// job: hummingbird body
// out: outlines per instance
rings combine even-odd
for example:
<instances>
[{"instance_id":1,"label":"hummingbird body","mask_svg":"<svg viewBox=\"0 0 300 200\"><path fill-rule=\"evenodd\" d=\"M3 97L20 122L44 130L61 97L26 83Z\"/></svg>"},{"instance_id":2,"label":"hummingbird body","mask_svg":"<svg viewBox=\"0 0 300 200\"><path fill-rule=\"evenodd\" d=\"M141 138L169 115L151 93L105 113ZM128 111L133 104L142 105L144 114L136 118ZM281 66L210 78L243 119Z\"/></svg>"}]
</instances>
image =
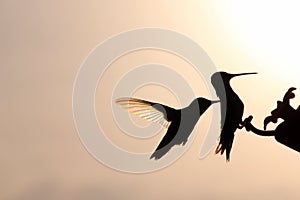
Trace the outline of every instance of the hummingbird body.
<instances>
[{"instance_id":1,"label":"hummingbird body","mask_svg":"<svg viewBox=\"0 0 300 200\"><path fill-rule=\"evenodd\" d=\"M232 146L234 138L234 134L237 128L243 128L244 124L242 119L244 110L244 105L239 97L233 90L230 84L230 81L233 77L241 75L254 74L254 73L230 74L225 72L217 72L212 75L212 83L216 91L217 95L220 99L221 105L221 115L222 119L221 123L222 129L221 131L219 143L216 149L215 154L219 153L223 154L226 149L226 160L229 161L230 159L230 153ZM224 90L221 89L220 81L224 82L223 83Z\"/></svg>"},{"instance_id":2,"label":"hummingbird body","mask_svg":"<svg viewBox=\"0 0 300 200\"><path fill-rule=\"evenodd\" d=\"M159 159L163 156L175 145L185 145L188 139L200 117L209 107L213 103L220 102L218 101L211 101L204 98L198 98L192 101L189 106L181 109L175 109L165 105L139 99L129 98L122 98L115 101L120 105L128 110L128 111L138 115L143 118L152 121L157 122L161 124L168 129L166 133L154 152L150 158Z\"/></svg>"}]
</instances>

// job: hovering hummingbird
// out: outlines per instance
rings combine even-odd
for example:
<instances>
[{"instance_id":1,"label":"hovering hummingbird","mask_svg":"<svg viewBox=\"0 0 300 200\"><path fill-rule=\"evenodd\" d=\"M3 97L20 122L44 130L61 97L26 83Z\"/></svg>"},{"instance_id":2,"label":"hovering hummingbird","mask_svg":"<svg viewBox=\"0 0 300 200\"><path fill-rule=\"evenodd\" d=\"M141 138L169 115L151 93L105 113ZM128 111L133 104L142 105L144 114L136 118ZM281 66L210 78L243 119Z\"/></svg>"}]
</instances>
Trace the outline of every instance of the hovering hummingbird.
<instances>
[{"instance_id":1,"label":"hovering hummingbird","mask_svg":"<svg viewBox=\"0 0 300 200\"><path fill-rule=\"evenodd\" d=\"M221 156L226 149L226 160L229 161L230 159L230 153L232 146L234 138L234 133L238 127L240 129L244 127L245 124L242 119L244 110L244 105L239 97L233 90L230 84L230 80L234 77L243 75L256 74L258 73L250 73L230 74L226 72L217 72L212 75L211 80L212 84L216 91L217 96L220 98L221 108L221 125L222 129L221 131L219 143L215 151L216 154L221 153Z\"/></svg>"},{"instance_id":2,"label":"hovering hummingbird","mask_svg":"<svg viewBox=\"0 0 300 200\"><path fill-rule=\"evenodd\" d=\"M208 109L211 104L219 102L219 100L213 101L203 98L198 98L193 100L190 105L184 108L180 109L176 109L162 104L134 98L120 98L116 100L117 105L118 104L129 112L137 115L149 121L156 122L160 124L164 127L168 129L166 133L152 155L151 155L150 159L154 158L155 160L159 159L163 156L175 145L185 145L198 120L203 113Z\"/></svg>"}]
</instances>

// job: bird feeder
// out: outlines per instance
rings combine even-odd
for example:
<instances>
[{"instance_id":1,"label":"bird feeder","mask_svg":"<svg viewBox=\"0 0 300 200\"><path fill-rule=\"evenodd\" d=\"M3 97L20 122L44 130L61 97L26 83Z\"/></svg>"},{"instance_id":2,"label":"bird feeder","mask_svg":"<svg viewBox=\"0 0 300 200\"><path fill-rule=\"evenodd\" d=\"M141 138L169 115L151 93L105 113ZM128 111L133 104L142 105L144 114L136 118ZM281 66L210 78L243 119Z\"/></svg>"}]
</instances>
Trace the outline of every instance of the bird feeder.
<instances>
[{"instance_id":1,"label":"bird feeder","mask_svg":"<svg viewBox=\"0 0 300 200\"><path fill-rule=\"evenodd\" d=\"M284 96L283 101L277 101L277 108L272 111L270 116L266 117L264 121L264 130L260 130L256 128L251 124L252 116L250 116L245 120L246 124L245 126L247 131L251 131L258 135L265 136L274 136L277 141L282 144L296 151L300 152L300 107L296 110L290 106L290 100L296 96L293 92L296 88L290 88ZM268 123L272 122L277 124L278 118L285 120L277 126L275 130L266 130Z\"/></svg>"}]
</instances>

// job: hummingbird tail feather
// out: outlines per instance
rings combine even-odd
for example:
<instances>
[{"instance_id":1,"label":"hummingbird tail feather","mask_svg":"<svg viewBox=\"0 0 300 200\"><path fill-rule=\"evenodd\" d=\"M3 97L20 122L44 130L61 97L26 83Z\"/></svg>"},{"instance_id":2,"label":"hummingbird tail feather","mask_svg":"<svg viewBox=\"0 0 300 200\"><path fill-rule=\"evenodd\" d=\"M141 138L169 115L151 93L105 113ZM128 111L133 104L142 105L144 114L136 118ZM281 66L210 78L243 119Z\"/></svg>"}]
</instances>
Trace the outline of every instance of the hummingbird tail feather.
<instances>
[{"instance_id":1,"label":"hummingbird tail feather","mask_svg":"<svg viewBox=\"0 0 300 200\"><path fill-rule=\"evenodd\" d=\"M155 151L150 157L150 159L154 159L153 158L156 160L157 160L164 156L170 149L170 147L165 147L167 148L160 149Z\"/></svg>"},{"instance_id":2,"label":"hummingbird tail feather","mask_svg":"<svg viewBox=\"0 0 300 200\"><path fill-rule=\"evenodd\" d=\"M223 154L225 149L222 144L223 143L219 143L215 151L215 155L216 154L220 153L222 155Z\"/></svg>"}]
</instances>

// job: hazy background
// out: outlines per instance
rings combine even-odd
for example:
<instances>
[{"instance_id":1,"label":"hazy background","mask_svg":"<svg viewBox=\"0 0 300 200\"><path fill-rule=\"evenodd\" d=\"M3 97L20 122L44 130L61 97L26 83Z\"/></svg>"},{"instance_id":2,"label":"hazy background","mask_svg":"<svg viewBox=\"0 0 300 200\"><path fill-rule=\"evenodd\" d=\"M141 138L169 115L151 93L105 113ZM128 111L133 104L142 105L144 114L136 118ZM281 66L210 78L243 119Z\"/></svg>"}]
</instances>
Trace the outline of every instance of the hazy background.
<instances>
[{"instance_id":1,"label":"hazy background","mask_svg":"<svg viewBox=\"0 0 300 200\"><path fill-rule=\"evenodd\" d=\"M299 199L300 165L299 154L279 144L272 138L264 138L242 131L237 132L230 164L226 163L224 156L216 156L212 154L202 161L197 158L204 135L198 134L192 146L181 159L169 167L153 173L138 175L126 174L109 169L94 159L85 149L81 143L74 126L72 115L72 87L79 67L90 51L98 44L113 35L131 29L145 27L160 27L177 31L190 37L203 47L219 69L231 72L241 72L258 71L258 75L240 78L231 83L246 104L245 115L254 114L254 125L262 128L262 121L276 105L276 101L281 99L288 88L292 86L298 87L299 83L300 62L298 54L300 41L299 36L299 4L286 2L281 4L270 1L252 1L248 3L236 1L158 1L120 1L20 1L9 0L0 2L0 70L0 92L1 129L0 152L0 198L8 200L31 199L181 199L280 199ZM173 64L179 67L185 64L179 59L168 55L150 51L134 53L114 63L115 70L124 63L149 61L153 58L162 63ZM157 96L149 96L156 100L177 106L174 97L159 91ZM125 139L117 142L121 144L135 144L137 149L143 148L140 142L130 143L130 139L120 136ZM191 80L191 86L200 96L202 91L195 78ZM299 92L295 91L298 98L292 101L295 106L299 104ZM161 138L152 138L153 145ZM137 95L148 96L142 90ZM98 111L102 106L96 105Z\"/></svg>"}]
</instances>

